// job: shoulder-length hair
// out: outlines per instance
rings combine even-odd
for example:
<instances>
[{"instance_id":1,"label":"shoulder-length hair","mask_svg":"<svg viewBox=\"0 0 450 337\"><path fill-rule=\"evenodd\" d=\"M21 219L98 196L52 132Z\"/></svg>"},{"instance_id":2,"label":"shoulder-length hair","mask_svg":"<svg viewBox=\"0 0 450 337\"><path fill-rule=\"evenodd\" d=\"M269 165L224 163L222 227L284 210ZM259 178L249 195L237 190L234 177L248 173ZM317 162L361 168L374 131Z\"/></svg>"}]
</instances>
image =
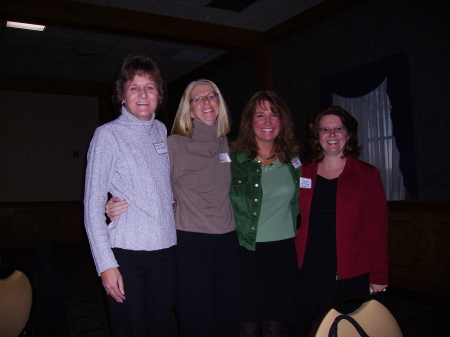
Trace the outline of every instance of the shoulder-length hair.
<instances>
[{"instance_id":1,"label":"shoulder-length hair","mask_svg":"<svg viewBox=\"0 0 450 337\"><path fill-rule=\"evenodd\" d=\"M320 124L320 120L325 116L330 115L334 115L339 117L343 125L346 129L348 138L347 144L343 152L343 157L351 155L357 158L360 154L361 148L358 144L358 136L357 132L358 128L358 121L348 112L339 106L330 106L317 112L312 115L308 126L309 130L309 136L308 143L310 160L314 162L321 162L324 157L323 150L320 144L319 132Z\"/></svg>"},{"instance_id":2,"label":"shoulder-length hair","mask_svg":"<svg viewBox=\"0 0 450 337\"><path fill-rule=\"evenodd\" d=\"M191 94L194 88L201 85L206 85L212 88L218 99L218 115L216 123L218 124L217 133L218 137L224 136L230 132L230 121L228 108L222 95L219 89L212 81L205 79L198 79L198 80L191 82L186 88L181 98L172 129L171 133L191 138L194 130L192 119L190 116L191 106Z\"/></svg>"},{"instance_id":3,"label":"shoulder-length hair","mask_svg":"<svg viewBox=\"0 0 450 337\"><path fill-rule=\"evenodd\" d=\"M253 127L253 121L257 107L265 107L264 103L268 101L272 112L277 114L280 121L280 131L274 142L274 151L281 162L285 164L291 161L294 156L298 155L300 151L300 147L293 131L293 123L290 111L285 102L277 95L271 91L259 91L253 95L251 99L247 103L242 113L238 136L234 142L232 142L231 147L237 150L241 153L250 151L248 158L255 158L258 154L258 146L256 140L256 136Z\"/></svg>"},{"instance_id":4,"label":"shoulder-length hair","mask_svg":"<svg viewBox=\"0 0 450 337\"><path fill-rule=\"evenodd\" d=\"M157 109L162 105L165 92L165 83L161 75L160 70L156 63L149 55L140 53L131 53L124 60L115 81L114 88L114 99L116 103L122 103L124 96L125 84L128 82L133 80L136 75L149 77L153 80L157 88L159 97Z\"/></svg>"}]
</instances>

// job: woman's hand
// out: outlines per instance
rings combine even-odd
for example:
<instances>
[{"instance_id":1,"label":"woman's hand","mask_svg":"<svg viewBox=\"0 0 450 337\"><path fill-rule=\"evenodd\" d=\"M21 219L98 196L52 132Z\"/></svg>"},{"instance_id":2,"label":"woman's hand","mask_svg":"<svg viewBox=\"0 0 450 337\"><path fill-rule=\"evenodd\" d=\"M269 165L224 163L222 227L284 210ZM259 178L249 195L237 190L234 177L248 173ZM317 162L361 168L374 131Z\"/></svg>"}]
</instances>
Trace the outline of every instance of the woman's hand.
<instances>
[{"instance_id":1,"label":"woman's hand","mask_svg":"<svg viewBox=\"0 0 450 337\"><path fill-rule=\"evenodd\" d=\"M125 299L125 295L123 281L122 277L118 268L111 268L101 273L102 283L108 295L115 299L117 302L122 303Z\"/></svg>"},{"instance_id":2,"label":"woman's hand","mask_svg":"<svg viewBox=\"0 0 450 337\"><path fill-rule=\"evenodd\" d=\"M120 218L120 214L124 213L127 209L128 206L126 201L122 200L121 199L116 197L111 197L107 202L105 206L105 210L106 214L111 221L115 221L119 219Z\"/></svg>"},{"instance_id":3,"label":"woman's hand","mask_svg":"<svg viewBox=\"0 0 450 337\"><path fill-rule=\"evenodd\" d=\"M175 199L172 204L174 214L176 212L177 206L177 202Z\"/></svg>"},{"instance_id":4,"label":"woman's hand","mask_svg":"<svg viewBox=\"0 0 450 337\"><path fill-rule=\"evenodd\" d=\"M370 292L371 295L376 294L382 291L386 291L387 285L382 285L370 284L369 288Z\"/></svg>"}]
</instances>

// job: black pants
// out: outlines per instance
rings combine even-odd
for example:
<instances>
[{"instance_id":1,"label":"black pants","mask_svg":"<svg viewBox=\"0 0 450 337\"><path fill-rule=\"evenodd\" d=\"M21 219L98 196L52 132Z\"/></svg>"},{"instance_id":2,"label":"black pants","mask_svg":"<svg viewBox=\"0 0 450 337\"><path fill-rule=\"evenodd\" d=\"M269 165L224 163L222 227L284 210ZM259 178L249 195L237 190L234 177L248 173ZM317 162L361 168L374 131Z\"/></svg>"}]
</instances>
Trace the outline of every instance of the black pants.
<instances>
[{"instance_id":1,"label":"black pants","mask_svg":"<svg viewBox=\"0 0 450 337\"><path fill-rule=\"evenodd\" d=\"M239 259L239 246L237 236L234 231L226 234L208 234L177 231L177 254L178 276L177 309L179 318L180 332L181 337L216 337L221 336L225 337L238 336L240 322L239 317L239 310L241 277Z\"/></svg>"},{"instance_id":2,"label":"black pants","mask_svg":"<svg viewBox=\"0 0 450 337\"><path fill-rule=\"evenodd\" d=\"M113 337L166 337L168 325L173 308L176 280L176 245L170 248L154 251L135 251L113 248L113 252L119 265L119 270L123 278L125 294L126 299L121 303L116 302L111 296L107 297L112 333Z\"/></svg>"}]
</instances>

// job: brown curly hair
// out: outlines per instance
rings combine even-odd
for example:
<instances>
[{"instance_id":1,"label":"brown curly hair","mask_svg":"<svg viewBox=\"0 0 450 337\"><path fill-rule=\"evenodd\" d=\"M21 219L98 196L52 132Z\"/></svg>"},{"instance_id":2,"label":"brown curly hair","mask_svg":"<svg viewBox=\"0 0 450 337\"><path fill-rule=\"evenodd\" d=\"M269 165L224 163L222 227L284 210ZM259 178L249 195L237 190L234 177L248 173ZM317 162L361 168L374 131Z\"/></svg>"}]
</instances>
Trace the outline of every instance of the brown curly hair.
<instances>
[{"instance_id":1,"label":"brown curly hair","mask_svg":"<svg viewBox=\"0 0 450 337\"><path fill-rule=\"evenodd\" d=\"M236 140L230 144L231 148L235 149L240 153L250 151L248 158L255 158L258 154L258 148L256 140L256 136L253 129L253 120L257 107L263 105L266 100L269 103L272 111L277 114L280 121L280 131L274 142L274 151L277 155L278 159L284 164L289 163L300 151L300 147L293 130L293 123L290 111L285 102L277 95L271 91L259 91L253 95L251 99L247 103L243 111L240 122L239 133Z\"/></svg>"},{"instance_id":2,"label":"brown curly hair","mask_svg":"<svg viewBox=\"0 0 450 337\"><path fill-rule=\"evenodd\" d=\"M146 76L152 79L157 87L159 99L157 110L163 102L165 91L165 83L161 75L160 70L157 65L157 64L149 55L140 53L132 53L125 58L123 62L114 84L114 99L116 103L122 102L124 94L125 85L128 81L132 81L136 75Z\"/></svg>"},{"instance_id":3,"label":"brown curly hair","mask_svg":"<svg viewBox=\"0 0 450 337\"><path fill-rule=\"evenodd\" d=\"M308 147L310 160L317 163L322 161L324 157L323 150L320 144L319 131L320 121L324 116L331 115L338 116L347 131L348 139L347 144L343 152L343 157L351 155L357 158L360 154L361 148L358 144L358 136L357 132L358 128L358 121L348 112L339 106L330 106L317 112L312 115L308 126L309 132Z\"/></svg>"}]
</instances>

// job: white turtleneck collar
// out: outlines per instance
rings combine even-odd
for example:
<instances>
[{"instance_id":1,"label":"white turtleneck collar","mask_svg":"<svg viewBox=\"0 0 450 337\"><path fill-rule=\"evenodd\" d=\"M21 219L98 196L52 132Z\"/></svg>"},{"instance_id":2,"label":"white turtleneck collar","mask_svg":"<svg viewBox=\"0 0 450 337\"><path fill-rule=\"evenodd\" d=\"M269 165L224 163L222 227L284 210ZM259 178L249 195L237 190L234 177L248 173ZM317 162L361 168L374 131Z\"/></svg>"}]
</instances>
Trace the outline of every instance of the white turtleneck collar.
<instances>
[{"instance_id":1,"label":"white turtleneck collar","mask_svg":"<svg viewBox=\"0 0 450 337\"><path fill-rule=\"evenodd\" d=\"M152 128L154 123L155 113L153 113L150 120L146 121L141 121L139 120L128 111L125 105L123 105L121 111L121 115L118 120L119 123L136 131L140 132L144 132L148 133L151 129Z\"/></svg>"}]
</instances>

